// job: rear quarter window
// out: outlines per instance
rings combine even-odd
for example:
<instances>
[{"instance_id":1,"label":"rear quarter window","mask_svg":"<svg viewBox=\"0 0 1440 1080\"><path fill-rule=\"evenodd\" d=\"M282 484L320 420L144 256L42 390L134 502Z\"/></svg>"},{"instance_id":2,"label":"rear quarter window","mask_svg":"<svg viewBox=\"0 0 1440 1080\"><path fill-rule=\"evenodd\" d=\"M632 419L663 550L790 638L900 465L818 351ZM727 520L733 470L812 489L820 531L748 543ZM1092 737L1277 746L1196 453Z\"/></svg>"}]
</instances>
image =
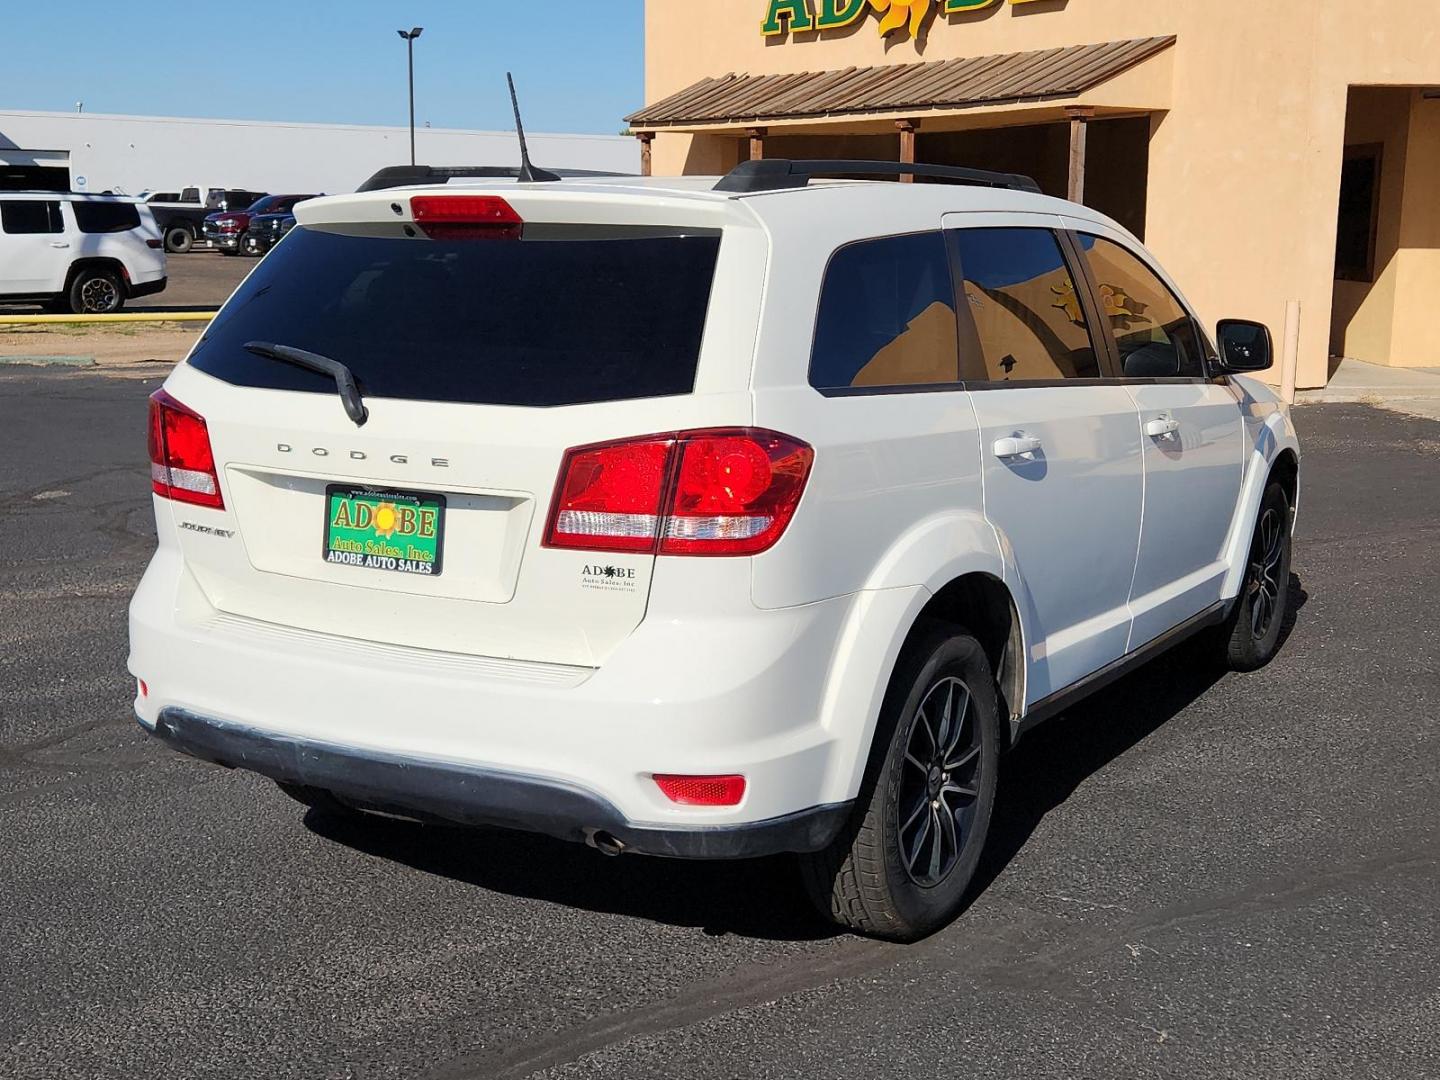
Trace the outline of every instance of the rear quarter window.
<instances>
[{"instance_id":1,"label":"rear quarter window","mask_svg":"<svg viewBox=\"0 0 1440 1080\"><path fill-rule=\"evenodd\" d=\"M84 233L110 233L128 231L140 227L140 216L136 206L128 203L103 203L76 200L72 204L78 226Z\"/></svg>"},{"instance_id":2,"label":"rear quarter window","mask_svg":"<svg viewBox=\"0 0 1440 1080\"><path fill-rule=\"evenodd\" d=\"M243 348L246 341L261 340L320 353L350 366L366 396L445 402L544 407L677 395L692 393L720 242L718 232L647 231L634 235L579 226L528 228L525 239L435 239L353 234L314 227L297 227L251 274L203 337L189 361L197 368L235 385L334 394L334 382L302 369L254 356Z\"/></svg>"}]
</instances>

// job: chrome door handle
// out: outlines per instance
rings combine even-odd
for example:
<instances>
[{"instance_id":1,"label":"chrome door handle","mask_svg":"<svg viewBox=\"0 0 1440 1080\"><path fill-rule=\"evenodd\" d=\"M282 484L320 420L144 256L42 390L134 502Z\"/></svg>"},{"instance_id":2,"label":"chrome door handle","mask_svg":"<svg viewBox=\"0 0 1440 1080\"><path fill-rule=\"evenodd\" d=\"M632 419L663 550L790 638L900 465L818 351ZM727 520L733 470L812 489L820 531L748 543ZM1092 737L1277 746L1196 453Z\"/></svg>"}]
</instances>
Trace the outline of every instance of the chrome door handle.
<instances>
[{"instance_id":1,"label":"chrome door handle","mask_svg":"<svg viewBox=\"0 0 1440 1080\"><path fill-rule=\"evenodd\" d=\"M992 447L992 451L997 458L1005 459L1017 457L1038 452L1042 449L1041 439L1029 436L1013 436L996 440Z\"/></svg>"},{"instance_id":2,"label":"chrome door handle","mask_svg":"<svg viewBox=\"0 0 1440 1080\"><path fill-rule=\"evenodd\" d=\"M70 247L69 242L50 242L49 246L58 249L65 249Z\"/></svg>"},{"instance_id":3,"label":"chrome door handle","mask_svg":"<svg viewBox=\"0 0 1440 1080\"><path fill-rule=\"evenodd\" d=\"M1166 438L1174 436L1180 429L1180 423L1171 416L1161 416L1147 422L1145 426L1145 433L1152 438Z\"/></svg>"}]
</instances>

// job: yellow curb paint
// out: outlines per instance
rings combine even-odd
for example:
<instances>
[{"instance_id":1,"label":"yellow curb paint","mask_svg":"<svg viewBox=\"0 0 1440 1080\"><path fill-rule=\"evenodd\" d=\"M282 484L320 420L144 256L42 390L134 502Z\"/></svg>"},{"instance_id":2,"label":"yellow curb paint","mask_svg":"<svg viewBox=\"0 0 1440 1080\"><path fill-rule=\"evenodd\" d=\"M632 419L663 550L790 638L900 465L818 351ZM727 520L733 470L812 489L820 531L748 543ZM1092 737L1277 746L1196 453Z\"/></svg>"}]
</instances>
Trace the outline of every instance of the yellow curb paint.
<instances>
[{"instance_id":1,"label":"yellow curb paint","mask_svg":"<svg viewBox=\"0 0 1440 1080\"><path fill-rule=\"evenodd\" d=\"M0 325L88 324L122 323L205 322L213 321L216 312L172 312L163 314L139 313L128 313L77 315L0 315Z\"/></svg>"}]
</instances>

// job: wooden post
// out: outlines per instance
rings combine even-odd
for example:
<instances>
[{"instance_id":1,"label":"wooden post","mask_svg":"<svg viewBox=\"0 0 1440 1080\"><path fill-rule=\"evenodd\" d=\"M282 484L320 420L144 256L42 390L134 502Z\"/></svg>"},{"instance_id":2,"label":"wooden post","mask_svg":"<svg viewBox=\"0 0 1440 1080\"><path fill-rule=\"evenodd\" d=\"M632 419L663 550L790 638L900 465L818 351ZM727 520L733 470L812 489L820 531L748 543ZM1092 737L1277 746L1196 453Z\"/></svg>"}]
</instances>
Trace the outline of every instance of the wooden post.
<instances>
[{"instance_id":1,"label":"wooden post","mask_svg":"<svg viewBox=\"0 0 1440 1080\"><path fill-rule=\"evenodd\" d=\"M902 164L916 164L916 133L918 126L918 121L908 119L895 122L899 133L900 152L899 159ZM901 183L914 183L914 174L904 173L899 178Z\"/></svg>"},{"instance_id":2,"label":"wooden post","mask_svg":"<svg viewBox=\"0 0 1440 1080\"><path fill-rule=\"evenodd\" d=\"M1085 195L1085 184L1088 124L1094 115L1094 107L1070 107L1065 111L1070 120L1070 134L1067 197L1070 201L1083 204Z\"/></svg>"},{"instance_id":3,"label":"wooden post","mask_svg":"<svg viewBox=\"0 0 1440 1080\"><path fill-rule=\"evenodd\" d=\"M641 131L634 133L641 144L641 175L647 177L652 175L653 163L653 155L652 146L655 133L650 131Z\"/></svg>"},{"instance_id":4,"label":"wooden post","mask_svg":"<svg viewBox=\"0 0 1440 1080\"><path fill-rule=\"evenodd\" d=\"M749 160L764 160L764 144L768 129L762 128L752 128L748 130L749 142Z\"/></svg>"}]
</instances>

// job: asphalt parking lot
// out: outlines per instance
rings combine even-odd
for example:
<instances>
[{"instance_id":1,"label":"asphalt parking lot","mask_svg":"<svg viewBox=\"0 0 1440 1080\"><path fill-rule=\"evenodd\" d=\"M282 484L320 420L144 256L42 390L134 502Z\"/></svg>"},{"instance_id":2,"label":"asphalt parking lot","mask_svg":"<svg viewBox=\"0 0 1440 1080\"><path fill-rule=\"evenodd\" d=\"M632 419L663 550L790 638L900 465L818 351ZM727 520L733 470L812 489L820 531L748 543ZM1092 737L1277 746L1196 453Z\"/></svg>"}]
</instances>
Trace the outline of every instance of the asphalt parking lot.
<instances>
[{"instance_id":1,"label":"asphalt parking lot","mask_svg":"<svg viewBox=\"0 0 1440 1080\"><path fill-rule=\"evenodd\" d=\"M964 1076L970 1078L1440 1077L1440 639L1433 614L1440 594L1440 424L1356 405L1309 406L1296 414L1307 456L1294 569L1303 604L1279 659L1262 674L1217 678L1193 646L1172 653L1041 729L1006 760L997 832L972 906L950 929L908 949L832 934L811 918L783 860L703 865L619 858L528 836L458 831L391 821L339 822L305 810L264 781L176 756L148 738L131 719L124 608L154 543L144 451L145 398L164 369L150 376L0 369L0 894L0 1077L655 1078Z\"/></svg>"}]
</instances>

